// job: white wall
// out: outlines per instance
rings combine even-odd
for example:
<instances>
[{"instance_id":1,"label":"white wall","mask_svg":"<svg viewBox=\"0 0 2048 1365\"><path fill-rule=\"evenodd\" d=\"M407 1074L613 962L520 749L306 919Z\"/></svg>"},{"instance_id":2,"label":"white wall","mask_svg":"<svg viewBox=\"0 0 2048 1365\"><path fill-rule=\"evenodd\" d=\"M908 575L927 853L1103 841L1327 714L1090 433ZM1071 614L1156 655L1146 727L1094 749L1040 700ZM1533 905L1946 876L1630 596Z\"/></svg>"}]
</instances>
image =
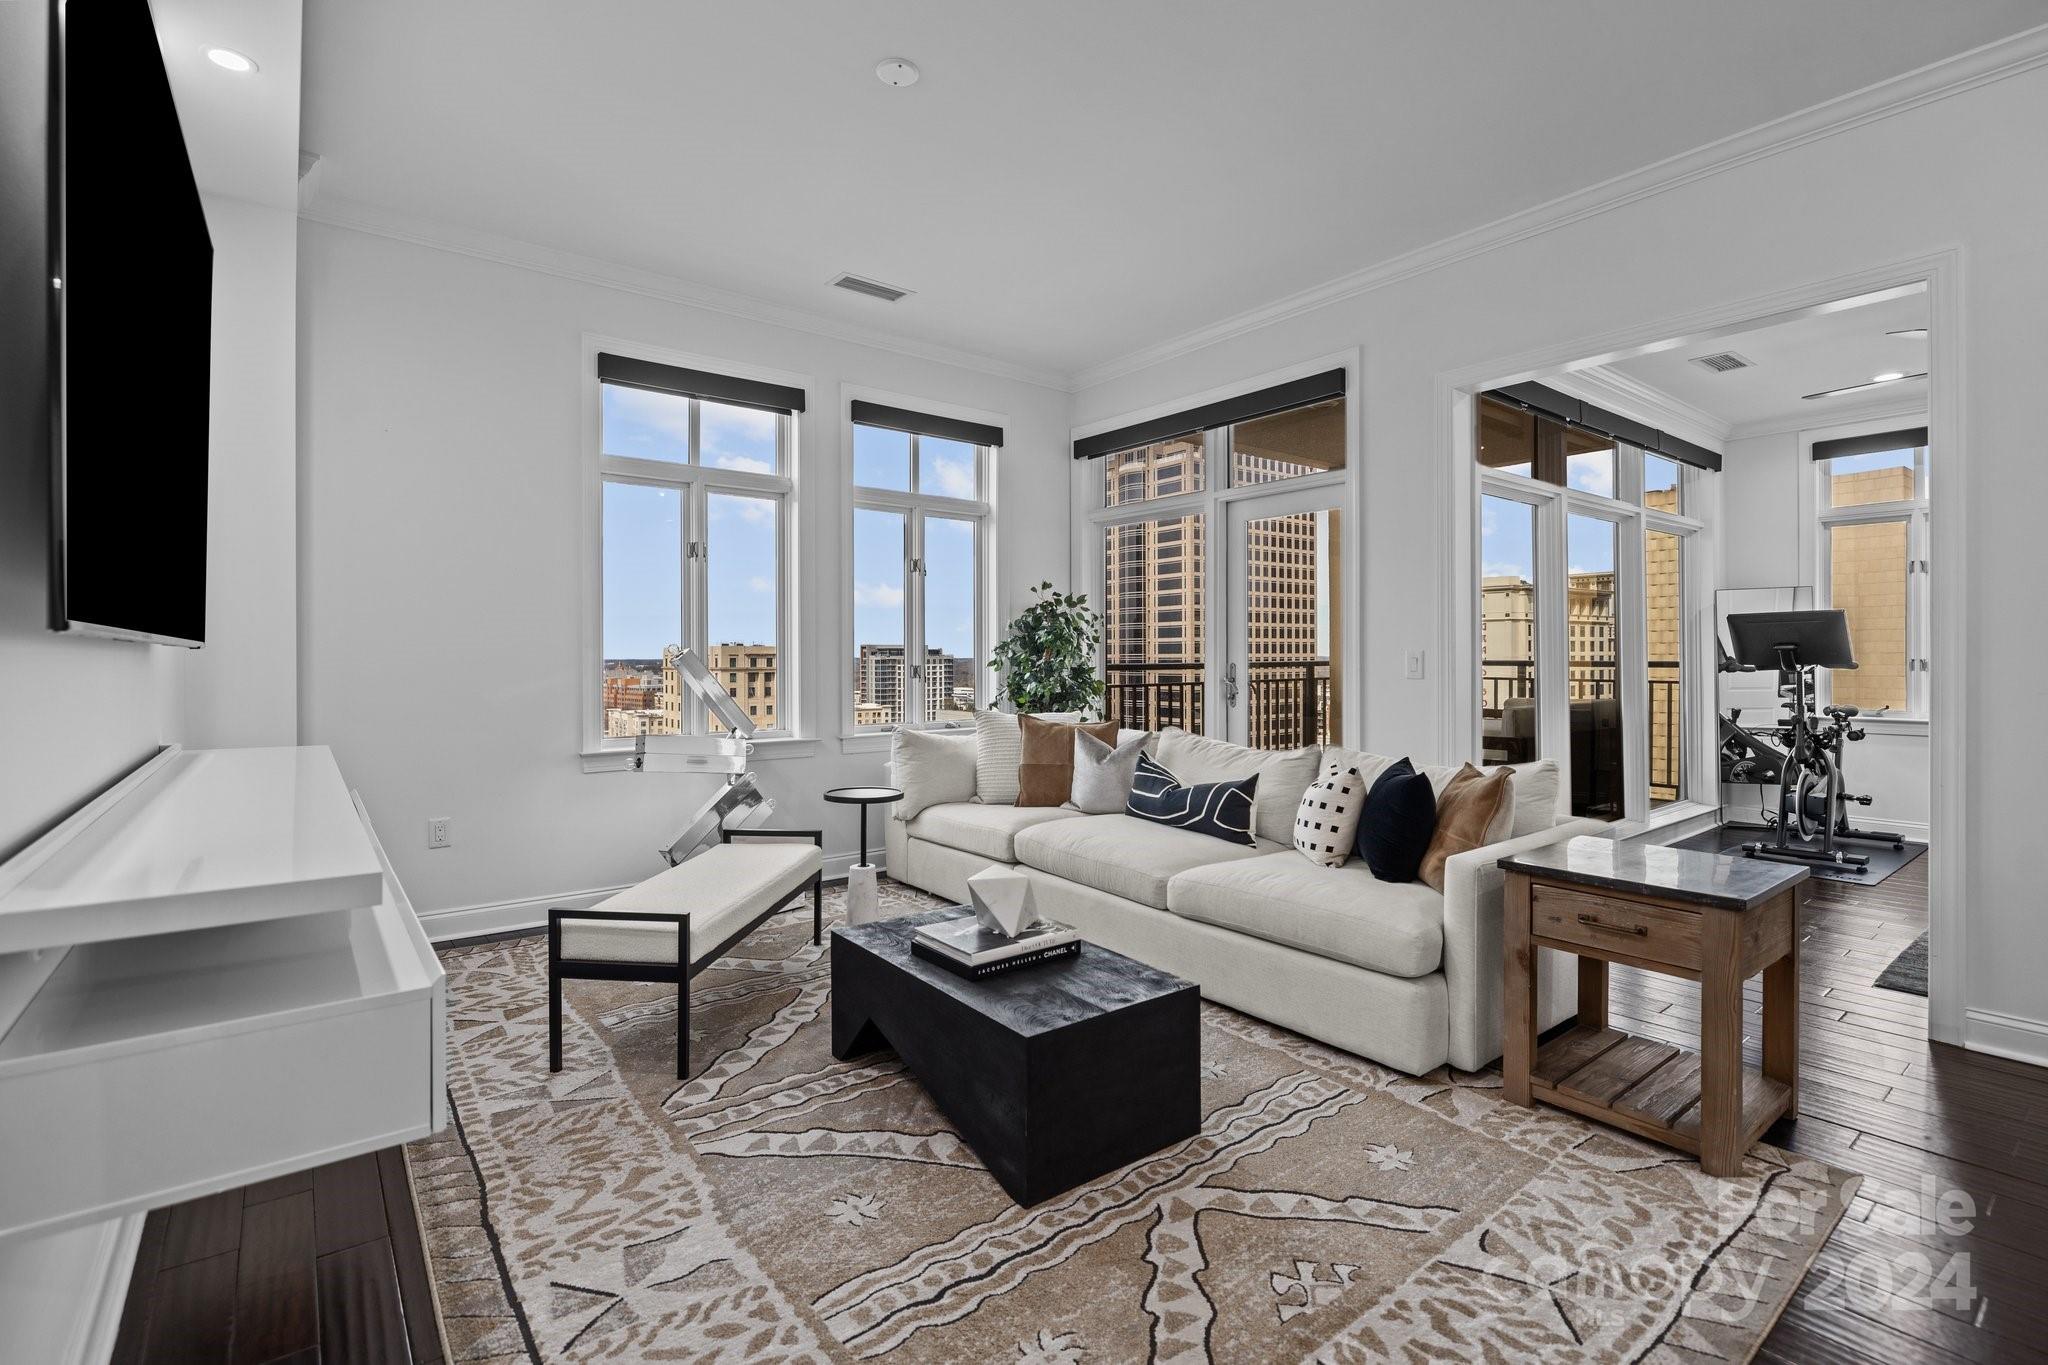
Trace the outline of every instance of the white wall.
<instances>
[{"instance_id":1,"label":"white wall","mask_svg":"<svg viewBox=\"0 0 2048 1365\"><path fill-rule=\"evenodd\" d=\"M2048 366L2048 261L2039 226L2048 219L2048 177L2040 173L2039 130L2048 124L2048 72L2037 63L2019 73L1801 143L1326 304L1091 386L1077 396L1075 423L1096 422L1351 346L1364 346L1363 632L1354 632L1365 690L1361 741L1374 748L1447 758L1458 745L1439 715L1438 625L1450 610L1438 547L1448 528L1438 481L1438 376L1568 342L1599 355L1597 340L1623 330L1960 246L1963 263L1961 412L1969 461L1968 544L1942 548L1944 573L1963 575L1973 598L1963 627L1971 666L1963 705L1973 719L1961 755L1971 825L1949 854L1970 871L1966 1002L1988 1021L2004 1014L2042 1055L2048 1049L2048 991L2038 953L2038 879L2025 860L2037 840L2038 746L2016 741L1997 719L2025 714L2034 680L2048 673L2048 632L2005 629L2007 585L2034 581L2048 474L2038 413L2039 376ZM1404 650L1431 649L1432 677L1411 683L1400 676Z\"/></svg>"},{"instance_id":2,"label":"white wall","mask_svg":"<svg viewBox=\"0 0 2048 1365\"><path fill-rule=\"evenodd\" d=\"M799 430L802 731L820 740L809 755L757 760L763 788L779 802L777 823L826 828L828 854L852 853L857 836L853 808L825 806L818 795L829 786L881 778L886 751L843 752L840 692L849 682L839 646L846 587L841 562L845 498L839 385L857 384L1005 415L1008 444L999 457L1000 619L1024 605L1030 583L1066 577L1067 395L985 374L358 231L304 222L300 243L301 711L306 742L331 744L363 796L415 904L427 911L572 895L644 879L712 779L676 774L583 773L578 757L583 595L580 342L586 332L808 376L809 405ZM429 852L424 827L432 815L453 818L454 847Z\"/></svg>"},{"instance_id":3,"label":"white wall","mask_svg":"<svg viewBox=\"0 0 2048 1365\"><path fill-rule=\"evenodd\" d=\"M1727 441L1720 485L1725 510L1719 526L1722 548L1720 586L1729 588L1814 587L1817 574L1813 532L1812 461L1801 447L1801 432L1783 431ZM1890 727L1866 722L1866 739L1845 747L1844 765L1849 791L1874 797L1873 806L1851 808L1851 821L1862 828L1892 830L1925 839L1930 815L1929 737L1926 728ZM1725 786L1722 793L1731 818L1754 823L1758 816L1757 787ZM1766 807L1776 799L1766 792Z\"/></svg>"},{"instance_id":4,"label":"white wall","mask_svg":"<svg viewBox=\"0 0 2048 1365\"><path fill-rule=\"evenodd\" d=\"M208 645L178 657L182 681L181 742L196 747L297 744L297 535L295 386L297 222L293 212L210 194L202 196L215 251L207 584Z\"/></svg>"}]
</instances>

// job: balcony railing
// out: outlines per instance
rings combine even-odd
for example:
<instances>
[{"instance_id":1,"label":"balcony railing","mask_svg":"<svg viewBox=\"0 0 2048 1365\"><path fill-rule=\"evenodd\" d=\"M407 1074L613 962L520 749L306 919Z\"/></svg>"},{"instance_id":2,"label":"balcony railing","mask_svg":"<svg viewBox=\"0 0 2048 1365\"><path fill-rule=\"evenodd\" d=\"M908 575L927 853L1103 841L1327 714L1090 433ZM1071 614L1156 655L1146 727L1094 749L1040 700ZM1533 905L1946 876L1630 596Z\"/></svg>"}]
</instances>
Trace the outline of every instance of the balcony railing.
<instances>
[{"instance_id":1,"label":"balcony railing","mask_svg":"<svg viewBox=\"0 0 2048 1365\"><path fill-rule=\"evenodd\" d=\"M1248 708L1249 738L1255 748L1284 748L1335 742L1330 661L1326 658L1295 660L1260 660L1250 663L1243 696ZM1105 715L1126 728L1157 730L1173 725L1200 734L1204 721L1205 686L1202 667L1191 663L1113 663L1105 666Z\"/></svg>"},{"instance_id":2,"label":"balcony railing","mask_svg":"<svg viewBox=\"0 0 2048 1365\"><path fill-rule=\"evenodd\" d=\"M1682 790L1682 717L1680 661L1654 659L1648 663L1648 702L1650 730L1649 769L1650 798L1654 804L1678 799ZM1511 702L1533 700L1536 694L1536 673L1533 661L1486 659L1482 660L1481 705L1487 717L1499 717ZM1619 673L1617 660L1575 661L1570 668L1570 695L1573 702L1617 697ZM1514 736L1488 735L1489 753L1508 760L1526 756Z\"/></svg>"}]
</instances>

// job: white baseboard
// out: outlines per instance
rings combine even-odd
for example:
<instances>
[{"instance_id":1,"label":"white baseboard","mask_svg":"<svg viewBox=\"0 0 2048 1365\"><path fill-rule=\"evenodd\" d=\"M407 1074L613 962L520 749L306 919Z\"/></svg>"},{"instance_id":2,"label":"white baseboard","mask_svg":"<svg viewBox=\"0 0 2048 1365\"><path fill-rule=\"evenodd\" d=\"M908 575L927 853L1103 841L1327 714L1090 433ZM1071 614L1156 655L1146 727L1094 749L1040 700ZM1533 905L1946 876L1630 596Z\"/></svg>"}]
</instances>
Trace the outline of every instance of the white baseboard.
<instances>
[{"instance_id":1,"label":"white baseboard","mask_svg":"<svg viewBox=\"0 0 2048 1365\"><path fill-rule=\"evenodd\" d=\"M546 927L549 908L583 909L627 888L622 885L505 901L418 911L417 916L430 942L443 942ZM827 883L844 881L848 869L858 861L857 851L826 854L823 872ZM870 856L881 858L881 850L875 849Z\"/></svg>"},{"instance_id":2,"label":"white baseboard","mask_svg":"<svg viewBox=\"0 0 2048 1365\"><path fill-rule=\"evenodd\" d=\"M1970 1008L1965 1011L1965 1031L1964 1044L1967 1049L2039 1066L2048 1066L2048 1022L1984 1009Z\"/></svg>"}]
</instances>

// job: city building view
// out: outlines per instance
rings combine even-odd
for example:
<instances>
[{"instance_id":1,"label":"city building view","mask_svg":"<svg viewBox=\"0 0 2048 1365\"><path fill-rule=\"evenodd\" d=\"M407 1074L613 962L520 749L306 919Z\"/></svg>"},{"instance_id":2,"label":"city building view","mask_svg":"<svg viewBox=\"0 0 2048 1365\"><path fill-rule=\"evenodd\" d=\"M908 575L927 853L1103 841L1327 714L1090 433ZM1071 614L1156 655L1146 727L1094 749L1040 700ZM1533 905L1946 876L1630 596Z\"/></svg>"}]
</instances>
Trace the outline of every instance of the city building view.
<instances>
[{"instance_id":1,"label":"city building view","mask_svg":"<svg viewBox=\"0 0 2048 1365\"><path fill-rule=\"evenodd\" d=\"M660 659L607 659L604 664L602 699L605 738L621 738L684 733L684 697L676 662L681 647L672 645L665 648ZM732 642L712 646L703 660L708 670L760 731L782 728L778 708L778 648L773 645ZM713 721L713 731L724 728Z\"/></svg>"},{"instance_id":2,"label":"city building view","mask_svg":"<svg viewBox=\"0 0 2048 1365\"><path fill-rule=\"evenodd\" d=\"M852 678L856 725L891 725L903 722L908 679L903 645L869 644L860 645ZM922 676L925 686L925 722L939 722L970 719L975 707L975 660L931 648L926 651Z\"/></svg>"},{"instance_id":3,"label":"city building view","mask_svg":"<svg viewBox=\"0 0 2048 1365\"><path fill-rule=\"evenodd\" d=\"M1341 610L1340 519L1335 509L1283 514L1244 522L1246 675L1238 685L1247 709L1248 742L1258 748L1282 748L1334 741L1341 733L1341 675L1333 642ZM1129 728L1158 730L1172 725L1200 733L1205 727L1207 512L1107 525L1104 532L1105 714ZM1269 483L1343 467L1344 405L1338 399L1230 427L1230 487ZM1106 504L1133 505L1201 491L1207 486L1207 438L1199 435L1125 450L1106 458Z\"/></svg>"}]
</instances>

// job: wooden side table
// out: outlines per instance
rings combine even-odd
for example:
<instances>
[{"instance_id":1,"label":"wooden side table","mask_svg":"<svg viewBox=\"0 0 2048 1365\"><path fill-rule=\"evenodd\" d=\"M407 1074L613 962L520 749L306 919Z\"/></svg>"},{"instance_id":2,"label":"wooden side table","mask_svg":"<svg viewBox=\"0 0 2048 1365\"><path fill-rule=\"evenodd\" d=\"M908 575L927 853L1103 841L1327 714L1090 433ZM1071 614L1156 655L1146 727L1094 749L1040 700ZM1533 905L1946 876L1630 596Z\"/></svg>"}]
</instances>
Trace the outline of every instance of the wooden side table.
<instances>
[{"instance_id":1,"label":"wooden side table","mask_svg":"<svg viewBox=\"0 0 2048 1365\"><path fill-rule=\"evenodd\" d=\"M1748 1147L1779 1117L1797 1115L1798 912L1810 874L1804 867L1672 848L1583 837L1500 860L1506 873L1503 1089L1508 1100L1526 1106L1538 1099L1694 1154L1709 1176L1738 1176ZM1700 982L1700 1047L1696 1053L1609 1027L1606 1007L1609 962ZM1577 1027L1539 1046L1536 993L1538 951L1545 947L1579 958ZM1745 1070L1742 1058L1744 981L1763 972L1762 1070Z\"/></svg>"}]
</instances>

